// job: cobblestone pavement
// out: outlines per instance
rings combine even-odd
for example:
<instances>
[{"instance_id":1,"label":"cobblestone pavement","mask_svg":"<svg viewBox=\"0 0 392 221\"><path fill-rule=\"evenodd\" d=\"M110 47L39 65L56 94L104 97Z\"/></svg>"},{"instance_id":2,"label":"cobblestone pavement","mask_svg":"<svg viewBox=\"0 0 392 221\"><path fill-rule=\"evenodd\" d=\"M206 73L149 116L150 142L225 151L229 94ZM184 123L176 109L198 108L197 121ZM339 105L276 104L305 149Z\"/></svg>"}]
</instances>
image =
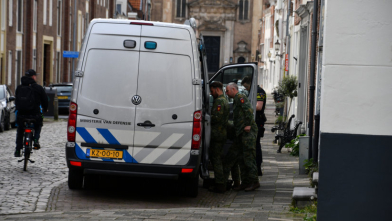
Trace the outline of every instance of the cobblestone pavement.
<instances>
[{"instance_id":1,"label":"cobblestone pavement","mask_svg":"<svg viewBox=\"0 0 392 221\"><path fill-rule=\"evenodd\" d=\"M86 220L90 219L97 220L235 220L304 220L301 215L293 214L288 211L294 186L309 186L309 181L306 175L298 175L298 157L289 156L287 149L283 149L281 154L276 153L277 145L272 143L274 136L270 131L274 117L273 113L274 107L271 100L267 100L267 122L265 136L262 140L263 158L263 175L260 179L261 187L253 192L242 192L229 191L224 194L211 193L201 187L202 181L199 182L199 196L195 198L178 197L176 184L168 181L145 179L136 181L129 178L123 178L101 177L99 188L94 190L69 190L66 183L67 171L64 158L65 122L54 123L44 127L54 133L50 136L43 138L42 144L48 146L47 153L41 152L37 155L46 160L30 167L28 172L23 173L21 164L17 164L15 158L10 159L9 154L13 152L15 131L11 131L1 134L0 137L12 145L8 147L0 146L7 149L7 157L2 157L0 173L0 192L1 196L0 211L0 220ZM52 142L56 145L48 145ZM28 213L33 211L39 213Z\"/></svg>"}]
</instances>

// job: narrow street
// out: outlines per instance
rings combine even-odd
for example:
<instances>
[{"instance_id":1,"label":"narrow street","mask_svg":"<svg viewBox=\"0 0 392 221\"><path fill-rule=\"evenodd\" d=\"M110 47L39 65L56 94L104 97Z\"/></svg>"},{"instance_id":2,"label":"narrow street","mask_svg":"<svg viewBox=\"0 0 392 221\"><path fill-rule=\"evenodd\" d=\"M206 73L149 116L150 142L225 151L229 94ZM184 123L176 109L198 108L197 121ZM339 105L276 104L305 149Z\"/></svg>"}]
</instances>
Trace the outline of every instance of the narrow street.
<instances>
[{"instance_id":1,"label":"narrow street","mask_svg":"<svg viewBox=\"0 0 392 221\"><path fill-rule=\"evenodd\" d=\"M58 122L47 122L43 128L41 143L42 149L33 154L33 158L37 161L33 164L29 164L27 172L23 172L22 163L17 163L17 159L13 155L16 129L13 129L0 134L1 142L0 147L3 151L0 161L0 220L24 220L28 219L41 220L85 220L89 219L100 220L192 220L196 219L209 220L303 220L303 218L289 212L292 192L295 186L309 186L309 178L305 175L298 175L298 157L290 156L287 149L283 150L281 155L276 153L277 145L273 144L274 135L270 130L275 120L273 99L268 99L266 109L268 121L266 127L265 136L262 140L263 158L263 175L260 179L261 187L253 192L242 192L228 191L224 194L212 193L202 187L202 179L199 180L199 196L195 198L189 198L178 196L175 183L162 180L155 180L105 177L101 177L99 188L94 190L69 190L67 184L67 170L64 154L64 144L66 140L66 122L62 120Z\"/></svg>"}]
</instances>

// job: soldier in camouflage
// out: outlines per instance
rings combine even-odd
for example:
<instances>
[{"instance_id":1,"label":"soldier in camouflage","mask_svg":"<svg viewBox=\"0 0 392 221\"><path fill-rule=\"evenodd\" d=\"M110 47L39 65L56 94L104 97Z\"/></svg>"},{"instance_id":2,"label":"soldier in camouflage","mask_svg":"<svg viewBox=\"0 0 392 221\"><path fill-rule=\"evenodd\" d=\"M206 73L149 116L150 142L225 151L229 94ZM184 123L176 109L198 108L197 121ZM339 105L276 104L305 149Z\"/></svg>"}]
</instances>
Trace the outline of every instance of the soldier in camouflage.
<instances>
[{"instance_id":1,"label":"soldier in camouflage","mask_svg":"<svg viewBox=\"0 0 392 221\"><path fill-rule=\"evenodd\" d=\"M226 88L226 93L229 97L234 99L233 104L233 118L236 137L235 145L238 149L238 162L240 169L242 182L240 187L234 189L239 190L252 191L260 187L258 177L258 173L256 165L256 147L257 126L255 122L253 113L253 109L248 99L245 95L238 93L238 86L234 83L229 83Z\"/></svg>"},{"instance_id":2,"label":"soldier in camouflage","mask_svg":"<svg viewBox=\"0 0 392 221\"><path fill-rule=\"evenodd\" d=\"M226 190L226 179L224 178L222 160L223 151L223 147L225 143L227 138L227 134L226 129L228 121L229 113L229 106L227 100L223 94L223 86L221 82L212 82L210 86L211 95L214 97L214 101L213 106L211 112L211 142L209 150L209 156L214 168L215 184L212 190L213 192L224 193Z\"/></svg>"}]
</instances>

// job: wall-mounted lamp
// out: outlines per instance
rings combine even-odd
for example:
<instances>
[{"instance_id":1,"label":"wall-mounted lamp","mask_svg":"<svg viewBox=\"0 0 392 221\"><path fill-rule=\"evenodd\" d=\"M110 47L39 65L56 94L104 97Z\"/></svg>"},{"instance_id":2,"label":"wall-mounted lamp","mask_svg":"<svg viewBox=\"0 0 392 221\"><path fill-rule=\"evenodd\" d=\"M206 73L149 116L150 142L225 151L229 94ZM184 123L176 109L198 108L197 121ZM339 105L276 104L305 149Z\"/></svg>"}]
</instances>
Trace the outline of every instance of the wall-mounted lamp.
<instances>
[{"instance_id":1,"label":"wall-mounted lamp","mask_svg":"<svg viewBox=\"0 0 392 221\"><path fill-rule=\"evenodd\" d=\"M278 39L276 43L275 41L275 46L276 56L282 57L283 56L283 52L282 54L279 54L280 48L280 44Z\"/></svg>"}]
</instances>

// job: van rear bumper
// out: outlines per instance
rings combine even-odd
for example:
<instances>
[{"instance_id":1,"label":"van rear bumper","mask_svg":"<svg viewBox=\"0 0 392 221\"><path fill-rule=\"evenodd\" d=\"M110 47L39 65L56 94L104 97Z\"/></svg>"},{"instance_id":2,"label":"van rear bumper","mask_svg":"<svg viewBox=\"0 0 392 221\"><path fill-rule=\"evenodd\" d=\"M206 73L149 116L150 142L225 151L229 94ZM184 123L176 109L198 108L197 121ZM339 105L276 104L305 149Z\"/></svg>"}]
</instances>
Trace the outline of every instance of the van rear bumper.
<instances>
[{"instance_id":1,"label":"van rear bumper","mask_svg":"<svg viewBox=\"0 0 392 221\"><path fill-rule=\"evenodd\" d=\"M191 155L189 160L186 165L151 165L147 164L127 163L110 162L102 161L80 160L76 155L74 147L66 147L66 157L67 165L69 169L78 170L83 170L84 174L110 175L119 176L147 177L152 178L173 179L177 179L181 177L194 177L198 175L199 171L199 167L201 158L200 155ZM81 166L74 166L70 164L70 160L71 161L81 162ZM194 170L190 173L182 173L183 168L190 169Z\"/></svg>"}]
</instances>

